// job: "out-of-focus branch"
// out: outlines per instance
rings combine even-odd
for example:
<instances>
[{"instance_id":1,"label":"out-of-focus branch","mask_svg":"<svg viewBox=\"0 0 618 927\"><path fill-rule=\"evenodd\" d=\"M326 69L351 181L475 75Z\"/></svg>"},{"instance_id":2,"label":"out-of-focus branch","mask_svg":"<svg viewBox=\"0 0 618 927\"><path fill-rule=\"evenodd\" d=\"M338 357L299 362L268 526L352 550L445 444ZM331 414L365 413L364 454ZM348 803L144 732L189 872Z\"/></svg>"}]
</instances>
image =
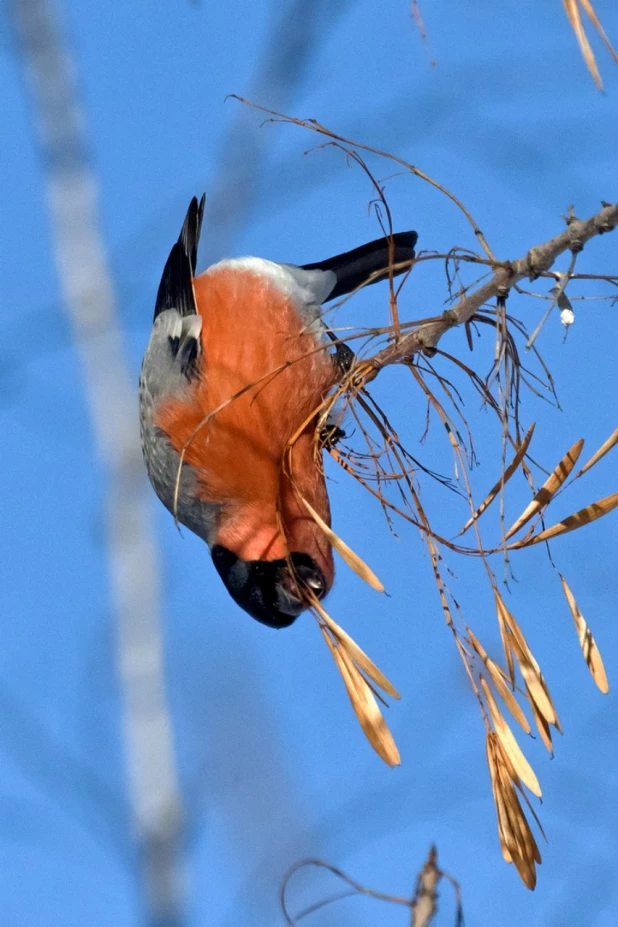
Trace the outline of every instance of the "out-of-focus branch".
<instances>
[{"instance_id":1,"label":"out-of-focus branch","mask_svg":"<svg viewBox=\"0 0 618 927\"><path fill-rule=\"evenodd\" d=\"M422 352L431 354L445 332L467 322L487 301L500 295L506 295L510 288L525 278L534 279L551 268L556 259L567 250L578 251L592 238L603 233L613 231L618 225L618 204L607 205L588 220L569 218L567 227L563 232L546 242L531 248L524 257L510 262L495 263L493 278L459 301L439 318L425 323L364 362L359 372L365 382L373 379L379 370L388 365L408 362L416 354Z\"/></svg>"},{"instance_id":2,"label":"out-of-focus branch","mask_svg":"<svg viewBox=\"0 0 618 927\"><path fill-rule=\"evenodd\" d=\"M437 849L432 845L426 861L418 875L414 896L410 898L386 894L368 887L352 878L338 868L318 859L309 859L298 862L287 873L283 881L280 894L282 911L287 924L294 927L304 918L329 905L354 895L365 896L389 904L406 907L411 910L411 927L430 927L437 910L438 886L441 879L445 878L452 884L456 898L456 927L463 925L463 913L459 885L449 874L440 870L437 865ZM301 870L310 867L325 869L350 888L316 901L295 916L289 913L286 897L290 881L295 874Z\"/></svg>"},{"instance_id":3,"label":"out-of-focus branch","mask_svg":"<svg viewBox=\"0 0 618 927\"><path fill-rule=\"evenodd\" d=\"M274 6L275 13L264 51L252 80L252 95L276 108L286 108L298 93L308 73L311 62L349 4L351 0L338 0L337 4L326 0L288 0L283 4ZM260 185L267 161L268 146L258 127L245 110L240 110L222 140L217 160L216 173L211 185L212 192L208 201L208 235L202 246L202 261L206 256L207 264L232 252L233 241L256 206L260 195Z\"/></svg>"},{"instance_id":4,"label":"out-of-focus branch","mask_svg":"<svg viewBox=\"0 0 618 927\"><path fill-rule=\"evenodd\" d=\"M429 927L437 910L438 887L442 874L437 866L437 853L435 847L432 847L425 863L418 877L415 895L412 905L411 927Z\"/></svg>"},{"instance_id":5,"label":"out-of-focus branch","mask_svg":"<svg viewBox=\"0 0 618 927\"><path fill-rule=\"evenodd\" d=\"M61 40L52 5L46 0L12 0L10 9L33 102L40 146L45 162L48 199L57 266L67 312L83 370L85 387L99 451L107 468L107 535L112 606L117 632L118 664L124 700L124 722L133 814L145 870L151 927L178 927L183 923L179 854L181 811L171 730L164 692L160 630L159 575L136 428L136 390L125 358L116 313L114 295L97 217L97 182L91 167L84 129L84 119L73 84L74 62Z\"/></svg>"}]
</instances>

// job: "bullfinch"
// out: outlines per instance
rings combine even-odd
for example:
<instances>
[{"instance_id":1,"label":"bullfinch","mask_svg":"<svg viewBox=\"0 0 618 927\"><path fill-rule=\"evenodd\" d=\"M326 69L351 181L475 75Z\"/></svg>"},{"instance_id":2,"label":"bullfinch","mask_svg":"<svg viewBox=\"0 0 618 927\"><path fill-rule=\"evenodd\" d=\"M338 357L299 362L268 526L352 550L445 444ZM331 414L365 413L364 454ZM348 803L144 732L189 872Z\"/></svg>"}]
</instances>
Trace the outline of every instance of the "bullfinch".
<instances>
[{"instance_id":1,"label":"bullfinch","mask_svg":"<svg viewBox=\"0 0 618 927\"><path fill-rule=\"evenodd\" d=\"M275 629L291 625L313 597L323 598L334 584L333 548L304 501L330 526L330 507L316 432L321 402L331 393L355 357L347 347L337 343L322 321L322 303L341 297L377 276L387 277L389 265L409 263L392 271L401 274L415 257L416 232L393 234L390 255L388 239L382 238L328 260L299 266L250 257L221 260L196 277L196 262L205 198L191 200L178 241L171 249L157 293L152 330L143 361L139 387L141 442L148 475L158 497L175 518L207 543L215 567L233 600L258 621Z\"/></svg>"}]
</instances>

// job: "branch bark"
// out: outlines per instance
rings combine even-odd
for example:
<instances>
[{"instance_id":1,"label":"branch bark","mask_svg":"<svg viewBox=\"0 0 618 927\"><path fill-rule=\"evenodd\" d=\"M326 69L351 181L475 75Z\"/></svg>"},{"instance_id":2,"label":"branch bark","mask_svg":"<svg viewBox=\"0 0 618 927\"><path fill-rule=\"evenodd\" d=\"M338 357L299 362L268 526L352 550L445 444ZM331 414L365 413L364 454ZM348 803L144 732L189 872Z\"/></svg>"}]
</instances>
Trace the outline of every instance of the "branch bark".
<instances>
[{"instance_id":1,"label":"branch bark","mask_svg":"<svg viewBox=\"0 0 618 927\"><path fill-rule=\"evenodd\" d=\"M605 204L598 213L586 220L580 220L569 217L565 230L550 240L530 248L526 255L519 259L495 264L493 278L468 296L463 298L434 321L428 321L361 364L363 381L367 382L375 377L381 368L392 364L407 363L417 353L431 353L443 335L450 329L466 323L487 301L499 295L506 295L512 287L524 278L534 279L551 268L558 257L568 250L578 253L589 240L598 235L615 230L618 225L618 204Z\"/></svg>"}]
</instances>

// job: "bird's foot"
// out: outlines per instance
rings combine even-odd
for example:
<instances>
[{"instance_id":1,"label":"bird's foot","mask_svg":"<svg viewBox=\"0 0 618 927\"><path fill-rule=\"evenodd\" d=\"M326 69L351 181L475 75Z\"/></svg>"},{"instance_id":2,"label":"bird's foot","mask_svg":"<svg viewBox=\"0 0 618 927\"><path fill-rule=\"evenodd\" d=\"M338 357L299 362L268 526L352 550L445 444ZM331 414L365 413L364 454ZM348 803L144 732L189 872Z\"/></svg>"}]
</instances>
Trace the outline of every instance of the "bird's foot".
<instances>
[{"instance_id":1,"label":"bird's foot","mask_svg":"<svg viewBox=\"0 0 618 927\"><path fill-rule=\"evenodd\" d=\"M350 349L348 345L342 342L336 344L334 356L333 357L336 364L341 371L342 375L346 375L351 369L355 361L356 357L355 353Z\"/></svg>"},{"instance_id":2,"label":"bird's foot","mask_svg":"<svg viewBox=\"0 0 618 927\"><path fill-rule=\"evenodd\" d=\"M346 432L336 424L332 424L326 423L320 431L320 442L322 447L328 451L334 448L342 440L346 438Z\"/></svg>"}]
</instances>

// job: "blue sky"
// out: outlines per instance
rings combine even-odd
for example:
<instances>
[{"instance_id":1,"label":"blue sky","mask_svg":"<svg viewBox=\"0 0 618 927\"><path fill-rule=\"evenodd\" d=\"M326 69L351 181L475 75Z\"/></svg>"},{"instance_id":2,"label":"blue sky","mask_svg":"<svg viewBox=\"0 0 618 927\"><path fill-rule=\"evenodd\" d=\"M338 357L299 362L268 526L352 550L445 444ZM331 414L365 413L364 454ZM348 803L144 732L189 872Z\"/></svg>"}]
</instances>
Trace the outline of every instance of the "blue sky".
<instances>
[{"instance_id":1,"label":"blue sky","mask_svg":"<svg viewBox=\"0 0 618 927\"><path fill-rule=\"evenodd\" d=\"M513 258L559 231L569 204L584 218L615 197L618 72L595 41L607 91L600 95L585 69L559 0L421 4L430 46L420 40L406 2L216 4L135 0L113 6L70 0L56 5L72 52L99 191L99 208L125 344L136 383L161 270L192 194L208 194L200 267L224 255L252 254L290 262L313 262L378 236L367 179L332 149L303 154L321 140L300 128L269 124L225 95L236 93L294 115L316 118L339 133L401 155L449 187L470 209L499 257ZM545 797L540 813L549 840L535 893L529 893L500 856L485 760L482 722L443 618L424 547L405 525L393 539L378 508L340 471L329 465L334 525L383 579L390 597L379 597L341 565L328 610L368 651L404 696L387 717L402 752L402 769L389 770L374 756L356 725L340 679L309 615L279 635L250 620L226 597L202 542L175 527L152 493L163 592L166 676L186 819L187 927L278 924L278 887L285 869L304 856L321 857L380 890L406 895L431 842L438 844L440 864L461 882L468 924L613 927L618 917L618 712L614 694L602 697L587 674L556 575L539 548L518 555L509 603L544 670L566 731L550 761L538 740L521 742L541 781ZM0 153L2 220L0 227L0 456L3 483L2 640L0 651L0 872L0 921L8 927L132 927L146 923L129 811L105 544L103 467L97 457L80 368L62 305L31 105L6 10L0 54L4 133ZM556 316L537 342L554 376L562 410L525 395L523 423L537 422L533 456L550 468L579 436L592 453L617 425L616 315L608 300L576 303L577 320L566 342ZM618 677L617 572L618 520L613 516L557 541L552 550L595 634L612 684ZM477 246L464 218L444 197L416 178L394 177L386 188L397 229L415 228L428 251ZM405 370L387 370L374 388L412 454L451 476L451 453L437 428L422 446L426 407ZM488 650L497 653L497 629L489 592L477 563L450 558L458 601ZM442 267L429 262L418 267L399 300L401 317L412 319L441 312L447 295ZM468 390L465 407L477 433L478 466L472 476L479 500L496 479L500 460L498 428ZM318 913L307 924L403 925L406 912L357 898ZM615 490L615 457L608 457L556 505L560 517ZM384 324L388 311L387 287L373 287L341 309L338 325ZM444 533L454 535L465 518L465 504L427 482L423 495ZM618 273L616 233L591 242L577 263L580 273ZM463 332L452 332L441 345L485 374L494 342L485 332L470 356ZM313 874L297 882L296 908L332 890L326 877ZM545 305L534 298L512 297L508 308L533 329ZM609 0L594 4L610 36L618 42L618 12ZM520 480L506 509L514 518L528 497ZM574 295L609 295L609 287L594 282L571 289ZM440 925L451 923L449 891L444 887ZM391 165L370 162L380 178L394 173Z\"/></svg>"}]
</instances>

